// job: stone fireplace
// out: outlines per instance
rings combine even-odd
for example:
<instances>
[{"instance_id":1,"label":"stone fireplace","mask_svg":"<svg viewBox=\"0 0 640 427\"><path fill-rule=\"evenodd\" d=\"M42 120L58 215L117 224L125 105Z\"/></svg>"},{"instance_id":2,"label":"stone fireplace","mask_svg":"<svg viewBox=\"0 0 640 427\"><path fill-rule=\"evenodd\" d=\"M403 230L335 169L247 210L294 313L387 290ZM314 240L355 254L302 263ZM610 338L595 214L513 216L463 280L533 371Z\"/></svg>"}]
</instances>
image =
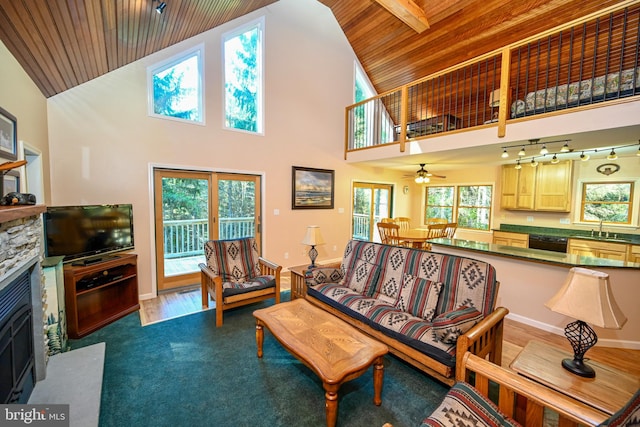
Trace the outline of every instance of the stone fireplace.
<instances>
[{"instance_id":1,"label":"stone fireplace","mask_svg":"<svg viewBox=\"0 0 640 427\"><path fill-rule=\"evenodd\" d=\"M46 347L44 329L44 301L43 282L41 264L43 254L41 213L46 209L43 205L32 206L0 207L0 297L0 306L5 315L0 318L0 330L6 331L4 336L11 338L6 346L3 341L2 354L3 362L0 367L0 376L4 379L8 378L19 383L16 390L12 390L10 401L25 403L31 390L37 381L43 380L46 375ZM6 367L15 363L24 367L25 372L12 372L14 368Z\"/></svg>"}]
</instances>

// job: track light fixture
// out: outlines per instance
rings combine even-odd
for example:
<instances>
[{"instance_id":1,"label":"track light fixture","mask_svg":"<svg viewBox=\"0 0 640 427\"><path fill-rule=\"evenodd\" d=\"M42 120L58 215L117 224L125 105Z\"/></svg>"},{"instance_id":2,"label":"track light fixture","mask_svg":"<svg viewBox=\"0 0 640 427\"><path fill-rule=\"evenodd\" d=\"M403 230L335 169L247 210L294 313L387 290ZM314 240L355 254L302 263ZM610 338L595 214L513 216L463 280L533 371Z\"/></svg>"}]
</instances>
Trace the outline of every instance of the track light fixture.
<instances>
[{"instance_id":1,"label":"track light fixture","mask_svg":"<svg viewBox=\"0 0 640 427\"><path fill-rule=\"evenodd\" d=\"M506 149L504 149L502 154L501 157L504 158L508 158L509 156L508 151L507 153Z\"/></svg>"},{"instance_id":2,"label":"track light fixture","mask_svg":"<svg viewBox=\"0 0 640 427\"><path fill-rule=\"evenodd\" d=\"M583 151L582 154L580 156L580 160L583 161L588 161L590 157L588 154L586 156Z\"/></svg>"},{"instance_id":3,"label":"track light fixture","mask_svg":"<svg viewBox=\"0 0 640 427\"><path fill-rule=\"evenodd\" d=\"M517 170L521 169L522 165L521 167L520 160L518 159L516 164L515 169L519 169Z\"/></svg>"},{"instance_id":4,"label":"track light fixture","mask_svg":"<svg viewBox=\"0 0 640 427\"><path fill-rule=\"evenodd\" d=\"M540 140L529 140L530 145L535 145L542 144L542 148L539 156L530 157L531 161L531 166L534 167L539 163L534 158L541 156L545 157L548 154L553 154L551 161L554 164L559 163L559 156L562 154L568 154L574 151L568 146L569 140L554 141L543 143L537 142ZM584 150L582 150L578 160L587 161L590 159L590 155L585 153L596 153L606 151L610 152L607 156L607 160L615 160L619 157L615 150L638 146L637 156L640 156L640 141L636 144L630 144L605 148L599 148ZM521 161L529 160L529 158L525 158L525 149L526 145L515 145L502 147L503 151L501 157L504 158L509 158L508 148L521 147L518 153L519 158L517 160L515 168L520 169L521 165ZM547 149L546 145L556 142L564 142L564 145L557 151L552 153Z\"/></svg>"},{"instance_id":5,"label":"track light fixture","mask_svg":"<svg viewBox=\"0 0 640 427\"><path fill-rule=\"evenodd\" d=\"M559 163L559 159L558 159L556 154L554 154L551 161L552 164L556 164Z\"/></svg>"},{"instance_id":6,"label":"track light fixture","mask_svg":"<svg viewBox=\"0 0 640 427\"><path fill-rule=\"evenodd\" d=\"M570 152L570 149L567 142L565 142L565 143L561 149L560 152L564 153L569 152Z\"/></svg>"},{"instance_id":7,"label":"track light fixture","mask_svg":"<svg viewBox=\"0 0 640 427\"><path fill-rule=\"evenodd\" d=\"M157 7L155 9L158 14L162 14L164 11L167 5L166 2L162 1L161 1ZM158 1L160 0L155 0Z\"/></svg>"},{"instance_id":8,"label":"track light fixture","mask_svg":"<svg viewBox=\"0 0 640 427\"><path fill-rule=\"evenodd\" d=\"M530 166L535 168L536 167L538 166L538 162L534 159L536 158L532 158L530 165Z\"/></svg>"},{"instance_id":9,"label":"track light fixture","mask_svg":"<svg viewBox=\"0 0 640 427\"><path fill-rule=\"evenodd\" d=\"M612 148L610 153L607 157L608 160L616 160L618 158L617 154L616 154L614 149Z\"/></svg>"},{"instance_id":10,"label":"track light fixture","mask_svg":"<svg viewBox=\"0 0 640 427\"><path fill-rule=\"evenodd\" d=\"M523 145L522 147L518 153L518 156L522 156L521 157L526 155L525 149ZM505 152L506 151L506 147L504 147Z\"/></svg>"},{"instance_id":11,"label":"track light fixture","mask_svg":"<svg viewBox=\"0 0 640 427\"><path fill-rule=\"evenodd\" d=\"M541 155L545 155L549 153L549 151L546 146L546 144L543 144L542 149L541 147L540 153Z\"/></svg>"}]
</instances>

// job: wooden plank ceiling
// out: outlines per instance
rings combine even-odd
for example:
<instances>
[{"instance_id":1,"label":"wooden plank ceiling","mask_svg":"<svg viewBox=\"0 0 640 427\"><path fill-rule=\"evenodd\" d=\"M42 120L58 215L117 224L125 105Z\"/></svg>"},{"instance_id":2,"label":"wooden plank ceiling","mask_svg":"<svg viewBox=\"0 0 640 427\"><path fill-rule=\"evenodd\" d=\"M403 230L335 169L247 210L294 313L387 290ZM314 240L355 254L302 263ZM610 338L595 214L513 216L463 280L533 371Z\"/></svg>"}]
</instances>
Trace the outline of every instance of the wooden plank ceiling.
<instances>
[{"instance_id":1,"label":"wooden plank ceiling","mask_svg":"<svg viewBox=\"0 0 640 427\"><path fill-rule=\"evenodd\" d=\"M272 3L277 0L168 0L164 14L155 13L156 0L0 0L0 38L46 97L52 96L176 43ZM377 91L384 92L447 67L612 5L626 3L619 0L432 0L397 1L422 8L429 26L419 34L375 0L318 0L331 9Z\"/></svg>"}]
</instances>

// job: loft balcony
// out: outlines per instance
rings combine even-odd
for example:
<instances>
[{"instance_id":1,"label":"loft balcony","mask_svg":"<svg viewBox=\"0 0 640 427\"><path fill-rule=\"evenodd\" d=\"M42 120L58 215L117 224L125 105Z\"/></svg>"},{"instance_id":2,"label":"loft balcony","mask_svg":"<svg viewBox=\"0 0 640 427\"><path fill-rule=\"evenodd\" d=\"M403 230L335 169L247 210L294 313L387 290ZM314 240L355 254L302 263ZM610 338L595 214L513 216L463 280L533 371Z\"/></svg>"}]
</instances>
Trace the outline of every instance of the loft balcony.
<instances>
[{"instance_id":1,"label":"loft balcony","mask_svg":"<svg viewBox=\"0 0 640 427\"><path fill-rule=\"evenodd\" d=\"M465 144L494 143L545 136L545 130L557 128L558 118L566 120L562 131L579 132L594 128L594 120L609 107L607 119L601 121L601 128L640 125L640 67L640 2L636 1L621 9L611 9L524 40L347 107L346 120L345 159L354 161L375 158L386 158L412 154L411 146L415 152L437 151L446 147L464 148ZM566 114L580 112L576 120L571 122ZM482 131L470 138L469 131ZM442 136L451 136L442 143Z\"/></svg>"}]
</instances>

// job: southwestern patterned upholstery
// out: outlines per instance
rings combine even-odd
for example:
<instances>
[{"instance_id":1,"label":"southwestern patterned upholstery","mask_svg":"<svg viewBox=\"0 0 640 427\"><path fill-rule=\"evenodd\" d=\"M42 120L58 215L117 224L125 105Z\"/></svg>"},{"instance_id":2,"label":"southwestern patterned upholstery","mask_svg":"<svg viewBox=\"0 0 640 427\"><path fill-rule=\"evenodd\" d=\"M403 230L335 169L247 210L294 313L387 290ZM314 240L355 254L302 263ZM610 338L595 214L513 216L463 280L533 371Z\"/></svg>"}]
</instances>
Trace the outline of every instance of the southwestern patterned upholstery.
<instances>
[{"instance_id":1,"label":"southwestern patterned upholstery","mask_svg":"<svg viewBox=\"0 0 640 427\"><path fill-rule=\"evenodd\" d=\"M315 268L306 273L307 299L316 299L365 324L371 328L401 342L451 368L455 367L456 357L456 340L451 338L460 336L460 325L464 323L467 330L494 311L498 288L495 270L490 264L472 259L408 248L355 240L351 240L346 247L340 268ZM447 317L450 325L439 328L439 335L435 335L432 320L438 316L469 308L480 316L475 317L464 311L464 322L456 322Z\"/></svg>"},{"instance_id":2,"label":"southwestern patterned upholstery","mask_svg":"<svg viewBox=\"0 0 640 427\"><path fill-rule=\"evenodd\" d=\"M259 256L256 242L254 238L243 238L234 240L210 240L205 243L204 250L207 265L200 263L202 287L202 298L203 308L207 308L209 295L216 303L216 326L223 326L223 310L275 297L275 304L280 302L280 272L282 267L264 259Z\"/></svg>"},{"instance_id":3,"label":"southwestern patterned upholstery","mask_svg":"<svg viewBox=\"0 0 640 427\"><path fill-rule=\"evenodd\" d=\"M609 99L614 99L625 96L631 96L640 93L640 67L627 69L620 72L609 73L606 77L606 82L604 75L567 84L545 88L530 92L525 96L524 100L515 100L511 107L511 114L512 118L552 111L559 109L588 104Z\"/></svg>"}]
</instances>

